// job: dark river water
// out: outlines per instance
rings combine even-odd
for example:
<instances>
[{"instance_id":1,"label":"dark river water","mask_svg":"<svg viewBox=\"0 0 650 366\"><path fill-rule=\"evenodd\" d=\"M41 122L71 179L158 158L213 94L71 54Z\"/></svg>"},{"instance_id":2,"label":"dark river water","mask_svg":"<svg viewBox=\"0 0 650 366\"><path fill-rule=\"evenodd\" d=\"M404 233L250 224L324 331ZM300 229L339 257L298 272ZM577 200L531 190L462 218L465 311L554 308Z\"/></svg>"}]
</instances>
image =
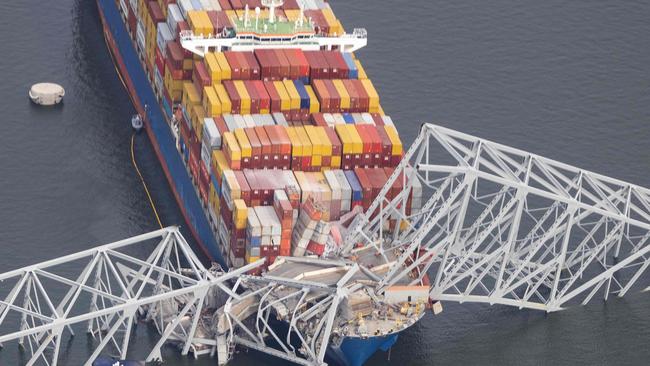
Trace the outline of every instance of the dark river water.
<instances>
[{"instance_id":1,"label":"dark river water","mask_svg":"<svg viewBox=\"0 0 650 366\"><path fill-rule=\"evenodd\" d=\"M393 117L405 142L413 139L421 122L433 122L648 187L650 182L650 1L407 1L332 1L335 12L346 27L367 27L370 45L358 54L379 91L384 109ZM0 1L0 108L0 272L6 271L155 229L157 225L129 159L130 116L134 111L111 62L100 31L100 24L94 0ZM506 307L466 304L446 304L442 315L428 317L404 333L390 355L380 352L370 361L370 365L529 365L650 365L650 294L634 292L623 299L595 300L587 306L548 315ZM136 137L137 158L165 224L184 224L146 135ZM66 89L65 105L49 109L33 107L25 94L32 83L46 80L61 83ZM86 335L79 334L62 349L63 365L79 365L90 352ZM280 361L245 352L235 357L234 365L283 365ZM0 352L0 365L17 365L22 357L13 342ZM140 325L134 355L139 356L153 340L146 328ZM215 365L215 359L184 360L170 352L170 365Z\"/></svg>"}]
</instances>

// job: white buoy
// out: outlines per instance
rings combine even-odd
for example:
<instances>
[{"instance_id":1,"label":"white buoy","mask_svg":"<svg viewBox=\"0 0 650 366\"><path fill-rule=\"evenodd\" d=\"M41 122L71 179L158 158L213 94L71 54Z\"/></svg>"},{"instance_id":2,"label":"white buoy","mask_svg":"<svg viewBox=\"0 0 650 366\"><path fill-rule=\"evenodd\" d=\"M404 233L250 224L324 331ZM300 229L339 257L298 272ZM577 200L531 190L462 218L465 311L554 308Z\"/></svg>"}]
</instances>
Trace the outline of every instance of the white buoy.
<instances>
[{"instance_id":1,"label":"white buoy","mask_svg":"<svg viewBox=\"0 0 650 366\"><path fill-rule=\"evenodd\" d=\"M42 105L53 105L57 104L61 102L65 93L64 88L58 84L50 83L37 83L32 86L29 92L29 96L32 101L37 104Z\"/></svg>"}]
</instances>

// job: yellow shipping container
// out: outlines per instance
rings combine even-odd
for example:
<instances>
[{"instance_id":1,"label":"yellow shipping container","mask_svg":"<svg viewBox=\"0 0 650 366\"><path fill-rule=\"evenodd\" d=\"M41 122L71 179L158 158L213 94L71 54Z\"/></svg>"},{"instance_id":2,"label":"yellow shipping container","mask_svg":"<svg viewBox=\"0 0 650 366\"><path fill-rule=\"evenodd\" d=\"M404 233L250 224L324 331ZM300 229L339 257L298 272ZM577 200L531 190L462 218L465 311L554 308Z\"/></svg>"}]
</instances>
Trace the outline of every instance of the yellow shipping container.
<instances>
[{"instance_id":1,"label":"yellow shipping container","mask_svg":"<svg viewBox=\"0 0 650 366\"><path fill-rule=\"evenodd\" d=\"M341 156L332 156L331 161L331 168L336 169L340 169L342 160Z\"/></svg>"},{"instance_id":2,"label":"yellow shipping container","mask_svg":"<svg viewBox=\"0 0 650 366\"><path fill-rule=\"evenodd\" d=\"M222 84L216 84L215 86L214 84L214 89L221 103L221 107L222 113L231 113L232 108L232 104L227 92Z\"/></svg>"},{"instance_id":3,"label":"yellow shipping container","mask_svg":"<svg viewBox=\"0 0 650 366\"><path fill-rule=\"evenodd\" d=\"M353 143L349 133L345 124L335 124L335 130L342 144L342 150L343 154L350 155L348 154L353 154Z\"/></svg>"},{"instance_id":4,"label":"yellow shipping container","mask_svg":"<svg viewBox=\"0 0 650 366\"><path fill-rule=\"evenodd\" d=\"M301 100L300 95L297 90L292 80L284 80L283 83L287 91L288 95L290 99L290 109L293 110L299 110L300 108Z\"/></svg>"},{"instance_id":5,"label":"yellow shipping container","mask_svg":"<svg viewBox=\"0 0 650 366\"><path fill-rule=\"evenodd\" d=\"M193 106L201 103L201 100L197 90L192 82L184 82L183 87L182 104L188 109Z\"/></svg>"},{"instance_id":6,"label":"yellow shipping container","mask_svg":"<svg viewBox=\"0 0 650 366\"><path fill-rule=\"evenodd\" d=\"M324 8L323 10L322 8L322 13L326 20L329 25L336 24L337 19L336 18L331 8Z\"/></svg>"},{"instance_id":7,"label":"yellow shipping container","mask_svg":"<svg viewBox=\"0 0 650 366\"><path fill-rule=\"evenodd\" d=\"M397 131L394 126L385 125L384 128L388 136L391 141L392 147L392 155L401 155L403 151L403 146L398 134Z\"/></svg>"},{"instance_id":8,"label":"yellow shipping container","mask_svg":"<svg viewBox=\"0 0 650 366\"><path fill-rule=\"evenodd\" d=\"M214 33L214 30L211 23L206 11L200 10L191 10L187 12L187 18L188 24L190 28L195 35L202 35L207 36Z\"/></svg>"},{"instance_id":9,"label":"yellow shipping container","mask_svg":"<svg viewBox=\"0 0 650 366\"><path fill-rule=\"evenodd\" d=\"M369 79L365 79L361 81L365 90L369 97L369 113L379 113L379 96L371 81Z\"/></svg>"},{"instance_id":10,"label":"yellow shipping container","mask_svg":"<svg viewBox=\"0 0 650 366\"><path fill-rule=\"evenodd\" d=\"M233 201L234 209L233 214L233 218L235 225L238 229L245 228L246 226L246 222L248 214L248 209L245 203L242 199L236 199Z\"/></svg>"},{"instance_id":11,"label":"yellow shipping container","mask_svg":"<svg viewBox=\"0 0 650 366\"><path fill-rule=\"evenodd\" d=\"M164 82L165 89L166 89L173 102L177 103L181 101L183 92L183 80L177 80L173 79L169 69L165 69Z\"/></svg>"},{"instance_id":12,"label":"yellow shipping container","mask_svg":"<svg viewBox=\"0 0 650 366\"><path fill-rule=\"evenodd\" d=\"M322 143L320 134L317 130L316 126L308 125L304 127L304 131L305 129L306 134L310 141L312 146L312 156L322 156L324 148ZM319 165L313 164L316 166L321 166ZM313 163L313 158L312 161Z\"/></svg>"},{"instance_id":13,"label":"yellow shipping container","mask_svg":"<svg viewBox=\"0 0 650 366\"><path fill-rule=\"evenodd\" d=\"M249 141L245 132L242 128L239 128L235 129L234 134L240 147L241 151L242 158L250 158L252 155L252 147Z\"/></svg>"},{"instance_id":14,"label":"yellow shipping container","mask_svg":"<svg viewBox=\"0 0 650 366\"><path fill-rule=\"evenodd\" d=\"M359 80L363 80L368 79L368 77L360 61L358 60L354 60L354 62L357 68L358 72L358 78Z\"/></svg>"},{"instance_id":15,"label":"yellow shipping container","mask_svg":"<svg viewBox=\"0 0 650 366\"><path fill-rule=\"evenodd\" d=\"M301 141L303 146L303 156L312 156L313 154L313 147L304 127L302 126L298 126L294 128L298 137Z\"/></svg>"},{"instance_id":16,"label":"yellow shipping container","mask_svg":"<svg viewBox=\"0 0 650 366\"><path fill-rule=\"evenodd\" d=\"M280 109L282 111L290 111L291 107L291 100L289 95L282 81L274 81L274 85L279 95L281 100L281 104Z\"/></svg>"},{"instance_id":17,"label":"yellow shipping container","mask_svg":"<svg viewBox=\"0 0 650 366\"><path fill-rule=\"evenodd\" d=\"M217 83L221 82L222 72L221 67L220 69L219 63L214 53L207 53L205 57L205 63L210 76L213 83Z\"/></svg>"},{"instance_id":18,"label":"yellow shipping container","mask_svg":"<svg viewBox=\"0 0 650 366\"><path fill-rule=\"evenodd\" d=\"M219 115L222 113L221 108L221 103L218 97L216 92L212 86L205 86L203 93L203 105L205 109L207 117L214 117Z\"/></svg>"},{"instance_id":19,"label":"yellow shipping container","mask_svg":"<svg viewBox=\"0 0 650 366\"><path fill-rule=\"evenodd\" d=\"M336 79L338 80L332 80L332 82L336 89L340 97L340 108L343 110L349 110L351 103L350 96L345 86L342 81L343 80Z\"/></svg>"},{"instance_id":20,"label":"yellow shipping container","mask_svg":"<svg viewBox=\"0 0 650 366\"><path fill-rule=\"evenodd\" d=\"M182 66L184 71L188 71L193 70L194 64L194 62L192 58L187 58L183 59L183 64Z\"/></svg>"},{"instance_id":21,"label":"yellow shipping container","mask_svg":"<svg viewBox=\"0 0 650 366\"><path fill-rule=\"evenodd\" d=\"M285 15L289 21L294 22L300 18L300 10L298 9L285 9L284 11Z\"/></svg>"},{"instance_id":22,"label":"yellow shipping container","mask_svg":"<svg viewBox=\"0 0 650 366\"><path fill-rule=\"evenodd\" d=\"M251 99L248 93L247 89L242 80L234 80L233 83L241 99L241 114L250 114L251 104Z\"/></svg>"},{"instance_id":23,"label":"yellow shipping container","mask_svg":"<svg viewBox=\"0 0 650 366\"><path fill-rule=\"evenodd\" d=\"M221 80L230 80L232 77L232 73L231 69L223 52L216 52L218 53L214 53L216 59L218 63L221 70Z\"/></svg>"},{"instance_id":24,"label":"yellow shipping container","mask_svg":"<svg viewBox=\"0 0 650 366\"><path fill-rule=\"evenodd\" d=\"M225 170L230 170L228 163L222 150L214 150L212 154L213 169L215 169L216 171L213 170L213 173L218 180L220 180Z\"/></svg>"},{"instance_id":25,"label":"yellow shipping container","mask_svg":"<svg viewBox=\"0 0 650 366\"><path fill-rule=\"evenodd\" d=\"M219 195L217 194L217 190L213 183L211 178L210 183L210 188L209 192L208 201L211 207L215 214L217 214L217 220L219 217L218 213L219 211Z\"/></svg>"},{"instance_id":26,"label":"yellow shipping container","mask_svg":"<svg viewBox=\"0 0 650 366\"><path fill-rule=\"evenodd\" d=\"M256 262L261 259L260 258L259 256L250 256L250 253L246 252L245 257L245 262L248 264Z\"/></svg>"},{"instance_id":27,"label":"yellow shipping container","mask_svg":"<svg viewBox=\"0 0 650 366\"><path fill-rule=\"evenodd\" d=\"M241 159L242 155L241 154L241 150L234 134L228 131L222 135L222 142L224 146L224 150L226 150L230 153L231 159L236 161Z\"/></svg>"},{"instance_id":28,"label":"yellow shipping container","mask_svg":"<svg viewBox=\"0 0 650 366\"><path fill-rule=\"evenodd\" d=\"M193 130L194 130L197 137L200 142L202 139L203 127L205 115L205 110L201 104L193 106L192 123Z\"/></svg>"},{"instance_id":29,"label":"yellow shipping container","mask_svg":"<svg viewBox=\"0 0 650 366\"><path fill-rule=\"evenodd\" d=\"M303 145L302 141L297 134L296 129L295 127L286 127L286 131L291 143L292 149L292 156L295 157L300 157L304 156L303 153Z\"/></svg>"},{"instance_id":30,"label":"yellow shipping container","mask_svg":"<svg viewBox=\"0 0 650 366\"><path fill-rule=\"evenodd\" d=\"M331 156L332 154L332 145L330 140L325 130L325 127L320 126L316 126L318 127L315 127L318 133L319 133L320 139L323 145L323 149L322 154L324 156Z\"/></svg>"},{"instance_id":31,"label":"yellow shipping container","mask_svg":"<svg viewBox=\"0 0 650 366\"><path fill-rule=\"evenodd\" d=\"M348 131L352 144L352 153L355 154L362 154L363 152L363 141L358 132L354 124L347 124L345 125L344 125Z\"/></svg>"},{"instance_id":32,"label":"yellow shipping container","mask_svg":"<svg viewBox=\"0 0 650 366\"><path fill-rule=\"evenodd\" d=\"M316 113L320 112L320 104L318 99L311 85L305 85L305 88L310 100L310 113Z\"/></svg>"},{"instance_id":33,"label":"yellow shipping container","mask_svg":"<svg viewBox=\"0 0 650 366\"><path fill-rule=\"evenodd\" d=\"M232 19L233 17L237 17L237 15L235 11L236 10L226 10L225 12L229 19Z\"/></svg>"}]
</instances>

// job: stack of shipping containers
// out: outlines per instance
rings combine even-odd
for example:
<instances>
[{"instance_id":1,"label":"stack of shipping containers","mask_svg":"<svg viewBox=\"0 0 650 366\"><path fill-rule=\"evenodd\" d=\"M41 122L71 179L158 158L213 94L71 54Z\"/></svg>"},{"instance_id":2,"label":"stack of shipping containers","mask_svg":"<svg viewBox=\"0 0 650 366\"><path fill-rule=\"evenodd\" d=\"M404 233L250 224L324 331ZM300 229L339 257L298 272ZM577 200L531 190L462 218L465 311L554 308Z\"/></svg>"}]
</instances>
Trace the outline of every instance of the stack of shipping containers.
<instances>
[{"instance_id":1,"label":"stack of shipping containers","mask_svg":"<svg viewBox=\"0 0 650 366\"><path fill-rule=\"evenodd\" d=\"M367 209L403 156L404 149L391 118L385 115L375 88L355 54L333 51L305 51L298 49L258 49L253 52L208 52L203 59L182 48L178 35L185 30L206 36L220 34L242 17L246 5L251 9L262 5L259 0L118 0L136 47L169 121L178 120L180 153L195 184L224 255L230 265L238 267L264 256L269 264L279 255L322 255L326 245L329 224L357 206ZM304 1L305 16L311 18L317 32L323 35L336 36L345 32L325 0ZM276 14L281 21L296 21L301 14L296 0L286 0ZM407 212L417 211L421 205L421 187L416 187L408 201ZM399 178L390 194L398 194L401 182ZM260 16L269 16L265 8Z\"/></svg>"}]
</instances>

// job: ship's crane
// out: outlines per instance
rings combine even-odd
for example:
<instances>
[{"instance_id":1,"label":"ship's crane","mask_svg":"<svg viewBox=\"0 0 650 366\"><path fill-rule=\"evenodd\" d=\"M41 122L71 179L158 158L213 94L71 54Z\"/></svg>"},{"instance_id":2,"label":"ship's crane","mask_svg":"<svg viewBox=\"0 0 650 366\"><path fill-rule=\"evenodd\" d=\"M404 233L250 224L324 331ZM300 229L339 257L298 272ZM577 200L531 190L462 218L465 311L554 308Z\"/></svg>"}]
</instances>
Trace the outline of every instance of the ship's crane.
<instances>
[{"instance_id":1,"label":"ship's crane","mask_svg":"<svg viewBox=\"0 0 650 366\"><path fill-rule=\"evenodd\" d=\"M263 277L246 274L264 264L262 260L228 272L203 266L175 226L9 272L0 275L0 345L18 341L27 352L30 364L56 365L63 337L83 329L96 338L95 350L84 365L88 365L108 347L125 359L136 319L150 320L161 334L146 360L161 359L161 347L168 342L177 345L183 354L217 354L221 365L232 357L235 345L247 347L302 365L323 365L327 346L352 333L363 336L369 321L374 321L380 333L382 321L395 331L403 330L425 315L418 304L407 317L391 311L384 294L395 285L429 285L431 300L501 304L550 312L559 310L576 300L586 303L597 294L623 296L633 288L648 286L649 278L644 275L650 263L650 190L442 127L426 124L369 209L352 221L341 245L331 251L333 258L279 258ZM349 310L360 304L375 304L366 320ZM272 325L272 316L288 325L288 332L279 335ZM421 198L422 206L412 204L415 191Z\"/></svg>"}]
</instances>

